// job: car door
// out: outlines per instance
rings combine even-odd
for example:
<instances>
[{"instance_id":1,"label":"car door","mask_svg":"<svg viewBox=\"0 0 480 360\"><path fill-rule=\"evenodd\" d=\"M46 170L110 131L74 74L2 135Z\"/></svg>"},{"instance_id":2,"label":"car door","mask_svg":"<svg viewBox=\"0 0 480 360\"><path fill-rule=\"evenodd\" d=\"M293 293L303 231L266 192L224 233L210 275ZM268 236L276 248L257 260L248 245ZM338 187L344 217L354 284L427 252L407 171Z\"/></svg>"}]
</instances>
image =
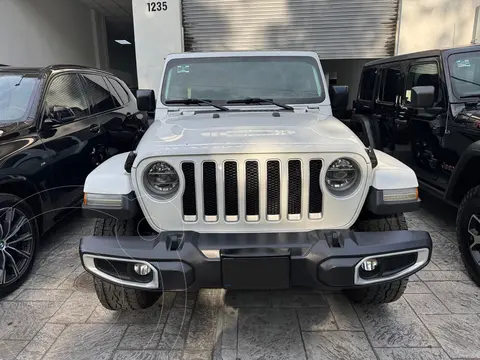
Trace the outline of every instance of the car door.
<instances>
[{"instance_id":1,"label":"car door","mask_svg":"<svg viewBox=\"0 0 480 360\"><path fill-rule=\"evenodd\" d=\"M81 199L83 191L83 185L86 177L94 168L93 156L95 152L95 140L99 135L99 127L97 118L90 113L90 104L86 96L83 84L78 74L72 73L62 73L53 76L48 83L43 103L44 109L39 133L45 146L51 157L49 166L51 175L50 179L49 190L55 208L59 211L64 208L71 206Z\"/></svg>"},{"instance_id":2,"label":"car door","mask_svg":"<svg viewBox=\"0 0 480 360\"><path fill-rule=\"evenodd\" d=\"M434 57L416 60L409 64L406 81L405 92L402 109L405 117L409 123L410 144L410 148L406 148L401 156L402 161L403 161L415 170L419 179L440 189L445 189L448 184L448 177L442 168L444 153L442 145L446 121L445 89L440 74L440 68L439 59ZM412 88L418 86L433 86L435 93L433 107L422 109L415 109L411 105Z\"/></svg>"},{"instance_id":3,"label":"car door","mask_svg":"<svg viewBox=\"0 0 480 360\"><path fill-rule=\"evenodd\" d=\"M123 103L120 97L115 91L112 86L105 77L99 74L91 73L83 73L82 76L86 86L87 94L90 99L92 105L90 111L97 119L100 129L101 135L99 138L97 158L97 164L99 164L107 158L119 153L131 150L132 138L128 139L131 134L127 134L127 140L123 138L123 125L127 118L132 115L123 107Z\"/></svg>"},{"instance_id":4,"label":"car door","mask_svg":"<svg viewBox=\"0 0 480 360\"><path fill-rule=\"evenodd\" d=\"M404 126L403 122L399 120L399 107L401 96L399 84L402 82L402 72L399 63L394 63L383 66L378 72L378 83L373 117L376 119L380 135L381 143L378 147L387 152L393 154L395 150L395 145L400 134L400 126Z\"/></svg>"}]
</instances>

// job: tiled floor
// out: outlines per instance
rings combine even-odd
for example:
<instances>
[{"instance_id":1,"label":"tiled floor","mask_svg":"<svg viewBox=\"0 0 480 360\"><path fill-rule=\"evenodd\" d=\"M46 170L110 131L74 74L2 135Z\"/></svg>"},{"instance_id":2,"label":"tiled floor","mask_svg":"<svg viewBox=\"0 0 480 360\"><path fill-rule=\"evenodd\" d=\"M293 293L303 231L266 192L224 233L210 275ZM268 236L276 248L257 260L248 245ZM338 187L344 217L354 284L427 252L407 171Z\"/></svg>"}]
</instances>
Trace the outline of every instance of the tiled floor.
<instances>
[{"instance_id":1,"label":"tiled floor","mask_svg":"<svg viewBox=\"0 0 480 360\"><path fill-rule=\"evenodd\" d=\"M50 235L40 252L33 274L23 287L0 302L0 359L113 359L117 360L130 359L146 360L179 359L341 359L421 360L426 359L480 359L480 289L473 284L466 275L455 243L454 224L455 210L428 198L421 211L407 215L410 228L431 231L434 242L433 262L424 270L412 277L406 295L394 304L372 307L354 306L340 293L325 293L313 291L295 290L283 292L225 292L221 290L205 290L195 294L168 294L156 305L147 311L130 313L116 313L105 310L97 301L89 276L84 273L78 258L77 247L81 236L92 232L93 222L78 217L66 222Z\"/></svg>"}]
</instances>

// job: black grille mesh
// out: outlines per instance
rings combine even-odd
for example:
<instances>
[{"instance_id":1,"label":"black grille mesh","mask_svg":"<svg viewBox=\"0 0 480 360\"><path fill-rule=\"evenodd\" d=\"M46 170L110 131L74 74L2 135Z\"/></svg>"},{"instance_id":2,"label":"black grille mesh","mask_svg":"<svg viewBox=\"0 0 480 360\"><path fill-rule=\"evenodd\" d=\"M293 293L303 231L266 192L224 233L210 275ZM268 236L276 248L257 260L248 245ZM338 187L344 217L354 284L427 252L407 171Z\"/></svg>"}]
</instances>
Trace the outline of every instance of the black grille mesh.
<instances>
[{"instance_id":1,"label":"black grille mesh","mask_svg":"<svg viewBox=\"0 0 480 360\"><path fill-rule=\"evenodd\" d=\"M309 204L309 213L322 213L322 193L320 187L320 174L322 166L322 160L310 160L310 171Z\"/></svg>"},{"instance_id":2,"label":"black grille mesh","mask_svg":"<svg viewBox=\"0 0 480 360\"><path fill-rule=\"evenodd\" d=\"M214 216L218 215L217 211L217 201L216 178L216 166L215 162L203 162L203 180L204 212L205 216Z\"/></svg>"},{"instance_id":3,"label":"black grille mesh","mask_svg":"<svg viewBox=\"0 0 480 360\"><path fill-rule=\"evenodd\" d=\"M247 161L246 164L246 215L259 215L259 183L258 162L254 161Z\"/></svg>"},{"instance_id":4,"label":"black grille mesh","mask_svg":"<svg viewBox=\"0 0 480 360\"><path fill-rule=\"evenodd\" d=\"M225 162L224 170L224 174L225 180L224 179L225 199L225 216L238 215L238 191L237 168L237 163L233 161L228 161L230 162Z\"/></svg>"},{"instance_id":5,"label":"black grille mesh","mask_svg":"<svg viewBox=\"0 0 480 360\"><path fill-rule=\"evenodd\" d=\"M267 215L275 215L280 214L280 165L278 161L268 161L267 164Z\"/></svg>"},{"instance_id":6,"label":"black grille mesh","mask_svg":"<svg viewBox=\"0 0 480 360\"><path fill-rule=\"evenodd\" d=\"M185 180L185 190L183 196L183 207L184 215L189 216L197 215L196 208L196 199L195 182L194 163L189 162L182 164L182 168Z\"/></svg>"},{"instance_id":7,"label":"black grille mesh","mask_svg":"<svg viewBox=\"0 0 480 360\"><path fill-rule=\"evenodd\" d=\"M300 160L290 160L288 164L288 214L301 214L301 199L302 183L301 164Z\"/></svg>"}]
</instances>

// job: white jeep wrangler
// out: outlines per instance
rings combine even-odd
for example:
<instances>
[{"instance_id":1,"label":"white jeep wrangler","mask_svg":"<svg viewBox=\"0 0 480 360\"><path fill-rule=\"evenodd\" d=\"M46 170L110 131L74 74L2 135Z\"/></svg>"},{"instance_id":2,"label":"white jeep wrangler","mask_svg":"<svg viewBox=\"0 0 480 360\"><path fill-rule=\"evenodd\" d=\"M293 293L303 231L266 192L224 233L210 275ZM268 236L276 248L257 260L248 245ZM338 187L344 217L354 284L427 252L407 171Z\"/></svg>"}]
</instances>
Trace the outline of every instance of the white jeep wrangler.
<instances>
[{"instance_id":1,"label":"white jeep wrangler","mask_svg":"<svg viewBox=\"0 0 480 360\"><path fill-rule=\"evenodd\" d=\"M330 98L318 55L310 52L239 52L235 53L188 53L167 56L156 106L153 91L139 90L138 95L139 110L155 111L155 120L134 152L117 155L102 164L86 179L83 212L97 218L94 236L84 237L80 244L80 254L84 268L93 274L98 298L106 308L115 310L147 308L156 302L164 291L193 291L204 288L247 289L283 289L295 286L344 290L354 302L381 303L395 301L403 294L410 276L428 264L432 246L428 232L408 231L403 212L415 210L419 205L416 175L411 169L385 153L366 148L353 132L333 116L330 100L337 105L349 100L346 87L332 87Z\"/></svg>"}]
</instances>

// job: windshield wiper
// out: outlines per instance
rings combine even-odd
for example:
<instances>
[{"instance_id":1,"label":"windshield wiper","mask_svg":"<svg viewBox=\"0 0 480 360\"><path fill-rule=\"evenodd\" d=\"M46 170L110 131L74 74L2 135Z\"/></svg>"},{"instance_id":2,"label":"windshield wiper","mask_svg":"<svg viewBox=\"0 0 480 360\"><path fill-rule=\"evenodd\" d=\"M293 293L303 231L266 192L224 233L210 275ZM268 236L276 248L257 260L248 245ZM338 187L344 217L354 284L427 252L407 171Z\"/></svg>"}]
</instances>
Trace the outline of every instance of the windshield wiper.
<instances>
[{"instance_id":1,"label":"windshield wiper","mask_svg":"<svg viewBox=\"0 0 480 360\"><path fill-rule=\"evenodd\" d=\"M244 98L246 99L232 100L227 101L227 104L249 104L258 103L256 104L265 103L272 104L287 110L293 111L295 109L294 108L288 105L276 102L270 99L256 98Z\"/></svg>"},{"instance_id":2,"label":"windshield wiper","mask_svg":"<svg viewBox=\"0 0 480 360\"><path fill-rule=\"evenodd\" d=\"M206 99L200 99L193 98L189 99L183 99L167 100L166 99L165 104L175 104L196 105L209 105L223 111L228 111L230 110L226 107L219 105L214 104L213 105L212 100Z\"/></svg>"}]
</instances>

